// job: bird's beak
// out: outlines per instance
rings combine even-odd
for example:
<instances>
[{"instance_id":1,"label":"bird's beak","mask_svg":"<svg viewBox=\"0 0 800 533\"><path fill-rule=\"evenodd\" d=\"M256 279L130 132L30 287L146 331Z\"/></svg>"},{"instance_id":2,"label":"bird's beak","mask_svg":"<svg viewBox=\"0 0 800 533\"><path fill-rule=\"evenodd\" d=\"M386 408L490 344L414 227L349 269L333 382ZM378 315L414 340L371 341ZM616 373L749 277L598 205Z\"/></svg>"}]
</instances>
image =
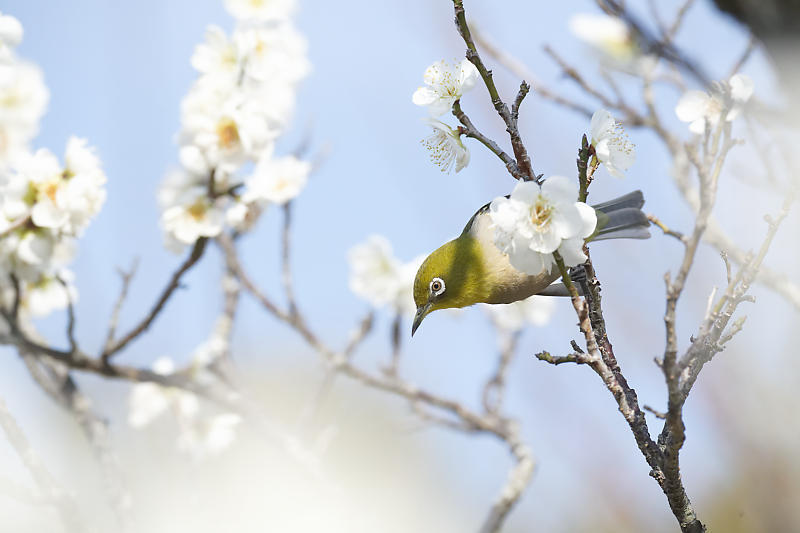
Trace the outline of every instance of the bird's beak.
<instances>
[{"instance_id":1,"label":"bird's beak","mask_svg":"<svg viewBox=\"0 0 800 533\"><path fill-rule=\"evenodd\" d=\"M425 304L418 307L413 321L412 328L412 337L429 311L431 306L430 302Z\"/></svg>"}]
</instances>

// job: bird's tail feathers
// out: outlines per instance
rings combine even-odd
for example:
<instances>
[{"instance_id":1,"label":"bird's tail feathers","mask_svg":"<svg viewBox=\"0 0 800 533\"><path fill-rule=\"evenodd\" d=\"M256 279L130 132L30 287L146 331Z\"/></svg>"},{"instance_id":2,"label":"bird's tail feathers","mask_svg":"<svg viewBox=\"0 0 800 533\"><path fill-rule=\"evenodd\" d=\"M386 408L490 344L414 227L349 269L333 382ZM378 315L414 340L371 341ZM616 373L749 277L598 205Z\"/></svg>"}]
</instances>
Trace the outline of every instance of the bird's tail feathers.
<instances>
[{"instance_id":1,"label":"bird's tail feathers","mask_svg":"<svg viewBox=\"0 0 800 533\"><path fill-rule=\"evenodd\" d=\"M644 203L644 198L641 191L637 190L612 200L592 206L598 211L598 230L596 234L591 240L595 241L622 238L645 239L650 237L649 227L650 223L646 215L641 209Z\"/></svg>"}]
</instances>

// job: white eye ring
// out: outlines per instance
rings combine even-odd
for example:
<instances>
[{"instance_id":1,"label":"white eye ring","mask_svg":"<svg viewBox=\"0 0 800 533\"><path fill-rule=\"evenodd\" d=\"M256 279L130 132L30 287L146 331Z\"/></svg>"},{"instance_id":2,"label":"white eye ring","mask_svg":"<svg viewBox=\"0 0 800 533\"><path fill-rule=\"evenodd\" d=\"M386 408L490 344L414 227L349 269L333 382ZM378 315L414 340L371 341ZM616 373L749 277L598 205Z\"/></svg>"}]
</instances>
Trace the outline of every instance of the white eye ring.
<instances>
[{"instance_id":1,"label":"white eye ring","mask_svg":"<svg viewBox=\"0 0 800 533\"><path fill-rule=\"evenodd\" d=\"M431 281L429 286L430 290L433 295L438 296L442 294L445 290L445 283L441 278L435 277Z\"/></svg>"}]
</instances>

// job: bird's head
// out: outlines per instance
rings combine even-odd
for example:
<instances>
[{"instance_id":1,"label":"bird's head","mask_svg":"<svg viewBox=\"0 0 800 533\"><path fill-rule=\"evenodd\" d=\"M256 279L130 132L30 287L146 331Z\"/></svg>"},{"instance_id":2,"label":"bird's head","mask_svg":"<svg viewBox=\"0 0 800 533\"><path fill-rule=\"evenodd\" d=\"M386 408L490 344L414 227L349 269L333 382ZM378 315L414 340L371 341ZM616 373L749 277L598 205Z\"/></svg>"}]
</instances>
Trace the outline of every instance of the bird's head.
<instances>
[{"instance_id":1,"label":"bird's head","mask_svg":"<svg viewBox=\"0 0 800 533\"><path fill-rule=\"evenodd\" d=\"M484 274L485 268L480 244L468 234L462 234L460 237L443 245L428 256L418 270L414 283L414 298L417 309L412 327L412 336L427 315L438 309L466 307L486 300L488 288Z\"/></svg>"}]
</instances>

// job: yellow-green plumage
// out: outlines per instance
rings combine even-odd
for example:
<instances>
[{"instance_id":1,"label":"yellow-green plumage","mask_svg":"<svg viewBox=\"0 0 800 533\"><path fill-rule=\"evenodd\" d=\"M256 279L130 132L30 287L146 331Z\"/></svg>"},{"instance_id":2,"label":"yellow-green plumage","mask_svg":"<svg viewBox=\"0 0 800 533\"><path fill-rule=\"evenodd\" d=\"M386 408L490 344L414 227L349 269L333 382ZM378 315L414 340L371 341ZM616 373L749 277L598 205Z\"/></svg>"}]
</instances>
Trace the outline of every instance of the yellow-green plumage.
<instances>
[{"instance_id":1,"label":"yellow-green plumage","mask_svg":"<svg viewBox=\"0 0 800 533\"><path fill-rule=\"evenodd\" d=\"M557 269L530 276L512 267L507 256L493 244L493 231L487 205L477 211L469 221L459 237L443 245L429 255L419 268L414 283L414 296L417 312L412 329L412 335L426 315L438 309L467 307L477 303L500 304L509 303L527 298L544 290L560 276ZM644 202L640 191L619 198L596 206L597 230L586 240L621 237L643 238L650 234L642 228L648 225L646 217L639 209ZM440 280L443 286L441 292L437 294L433 289L434 280Z\"/></svg>"}]
</instances>

